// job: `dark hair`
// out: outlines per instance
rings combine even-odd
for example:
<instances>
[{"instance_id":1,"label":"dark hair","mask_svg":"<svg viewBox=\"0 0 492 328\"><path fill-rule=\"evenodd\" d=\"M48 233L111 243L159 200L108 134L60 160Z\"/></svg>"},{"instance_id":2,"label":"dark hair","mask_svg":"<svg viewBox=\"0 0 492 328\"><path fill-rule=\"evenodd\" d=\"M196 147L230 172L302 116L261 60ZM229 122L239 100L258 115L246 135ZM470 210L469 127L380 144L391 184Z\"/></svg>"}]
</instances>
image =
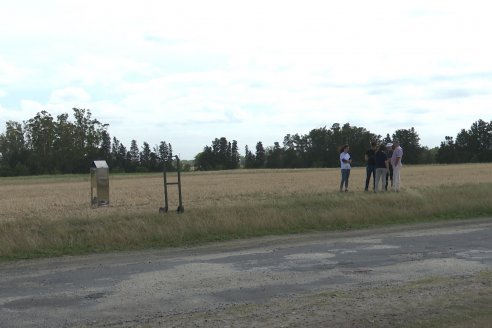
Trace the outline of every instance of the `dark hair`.
<instances>
[{"instance_id":1,"label":"dark hair","mask_svg":"<svg viewBox=\"0 0 492 328\"><path fill-rule=\"evenodd\" d=\"M379 151L383 151L383 153L386 149L386 146L383 144L382 143L379 147Z\"/></svg>"},{"instance_id":2,"label":"dark hair","mask_svg":"<svg viewBox=\"0 0 492 328\"><path fill-rule=\"evenodd\" d=\"M371 146L376 146L377 144L377 142L375 141L371 141Z\"/></svg>"},{"instance_id":3,"label":"dark hair","mask_svg":"<svg viewBox=\"0 0 492 328\"><path fill-rule=\"evenodd\" d=\"M341 154L344 150L346 148L350 146L347 144L345 144L339 147L339 153Z\"/></svg>"}]
</instances>

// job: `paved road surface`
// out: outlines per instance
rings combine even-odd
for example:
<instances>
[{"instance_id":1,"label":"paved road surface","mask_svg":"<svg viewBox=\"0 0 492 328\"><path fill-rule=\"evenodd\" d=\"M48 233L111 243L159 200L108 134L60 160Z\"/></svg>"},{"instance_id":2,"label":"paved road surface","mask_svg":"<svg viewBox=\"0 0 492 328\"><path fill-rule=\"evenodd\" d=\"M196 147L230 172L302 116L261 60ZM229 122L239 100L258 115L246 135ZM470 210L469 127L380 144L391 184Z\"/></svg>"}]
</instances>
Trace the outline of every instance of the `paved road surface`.
<instances>
[{"instance_id":1,"label":"paved road surface","mask_svg":"<svg viewBox=\"0 0 492 328\"><path fill-rule=\"evenodd\" d=\"M332 290L341 286L366 286L377 282L408 281L434 275L452 276L467 275L492 268L492 219L480 219L430 224L408 225L366 230L271 237L221 243L200 247L47 259L0 264L0 327L51 327L121 325L140 325L152 319L177 314L212 311L246 303L256 304L291 296Z\"/></svg>"}]
</instances>

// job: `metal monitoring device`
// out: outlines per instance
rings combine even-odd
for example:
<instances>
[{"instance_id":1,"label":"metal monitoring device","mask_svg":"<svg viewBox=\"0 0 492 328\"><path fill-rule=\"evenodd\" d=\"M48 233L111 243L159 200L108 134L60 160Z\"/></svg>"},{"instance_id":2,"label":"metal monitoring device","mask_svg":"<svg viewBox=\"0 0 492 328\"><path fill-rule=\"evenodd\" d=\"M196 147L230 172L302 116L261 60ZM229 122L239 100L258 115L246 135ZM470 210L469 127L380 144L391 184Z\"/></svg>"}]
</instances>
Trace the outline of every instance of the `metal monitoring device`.
<instances>
[{"instance_id":1,"label":"metal monitoring device","mask_svg":"<svg viewBox=\"0 0 492 328\"><path fill-rule=\"evenodd\" d=\"M166 160L163 161L163 169L164 191L164 207L160 207L159 209L159 213L167 213L168 211L168 193L167 186L170 185L177 185L178 187L179 203L177 210L178 213L182 213L184 212L184 208L182 203L181 182L180 170L181 168L179 156L175 155L177 168L177 182L168 182L167 179L167 173ZM172 157L171 160L172 162Z\"/></svg>"},{"instance_id":2,"label":"metal monitoring device","mask_svg":"<svg viewBox=\"0 0 492 328\"><path fill-rule=\"evenodd\" d=\"M105 160L97 160L92 162L90 169L91 193L91 207L109 206L109 168Z\"/></svg>"}]
</instances>

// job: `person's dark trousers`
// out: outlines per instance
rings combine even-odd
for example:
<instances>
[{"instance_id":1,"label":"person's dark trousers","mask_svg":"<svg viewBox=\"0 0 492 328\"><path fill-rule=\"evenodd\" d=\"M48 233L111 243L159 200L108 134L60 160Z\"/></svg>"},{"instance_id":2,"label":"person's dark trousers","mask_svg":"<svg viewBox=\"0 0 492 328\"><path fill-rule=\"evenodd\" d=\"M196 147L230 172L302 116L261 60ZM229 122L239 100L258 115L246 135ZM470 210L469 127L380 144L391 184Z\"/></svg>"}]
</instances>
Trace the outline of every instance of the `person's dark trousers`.
<instances>
[{"instance_id":1,"label":"person's dark trousers","mask_svg":"<svg viewBox=\"0 0 492 328\"><path fill-rule=\"evenodd\" d=\"M393 185L393 168L390 164L389 167L389 171L386 175L385 191L386 190L388 189L388 183L391 179L391 185L390 187L394 186Z\"/></svg>"},{"instance_id":2,"label":"person's dark trousers","mask_svg":"<svg viewBox=\"0 0 492 328\"><path fill-rule=\"evenodd\" d=\"M373 191L375 188L375 174L376 170L375 169L375 165L367 165L366 168L366 178L365 189L367 192L369 184L372 174L373 180Z\"/></svg>"}]
</instances>

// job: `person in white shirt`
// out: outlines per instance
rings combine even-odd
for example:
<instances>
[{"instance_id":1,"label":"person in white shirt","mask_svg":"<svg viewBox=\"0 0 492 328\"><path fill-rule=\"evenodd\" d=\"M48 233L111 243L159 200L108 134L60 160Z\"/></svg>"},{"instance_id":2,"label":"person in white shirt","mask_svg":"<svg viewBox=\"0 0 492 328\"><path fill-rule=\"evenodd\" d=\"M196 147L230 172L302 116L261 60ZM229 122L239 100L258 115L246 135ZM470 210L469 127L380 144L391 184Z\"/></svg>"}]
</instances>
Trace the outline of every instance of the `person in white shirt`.
<instances>
[{"instance_id":1,"label":"person in white shirt","mask_svg":"<svg viewBox=\"0 0 492 328\"><path fill-rule=\"evenodd\" d=\"M340 157L341 173L340 192L344 191L343 190L343 187L345 187L345 192L348 192L348 186L351 167L352 160L350 155L349 152L349 145L346 144L340 147Z\"/></svg>"},{"instance_id":2,"label":"person in white shirt","mask_svg":"<svg viewBox=\"0 0 492 328\"><path fill-rule=\"evenodd\" d=\"M394 149L391 160L391 164L393 168L393 190L397 192L399 192L400 188L400 176L402 165L403 151L398 140L394 140L393 145Z\"/></svg>"}]
</instances>

